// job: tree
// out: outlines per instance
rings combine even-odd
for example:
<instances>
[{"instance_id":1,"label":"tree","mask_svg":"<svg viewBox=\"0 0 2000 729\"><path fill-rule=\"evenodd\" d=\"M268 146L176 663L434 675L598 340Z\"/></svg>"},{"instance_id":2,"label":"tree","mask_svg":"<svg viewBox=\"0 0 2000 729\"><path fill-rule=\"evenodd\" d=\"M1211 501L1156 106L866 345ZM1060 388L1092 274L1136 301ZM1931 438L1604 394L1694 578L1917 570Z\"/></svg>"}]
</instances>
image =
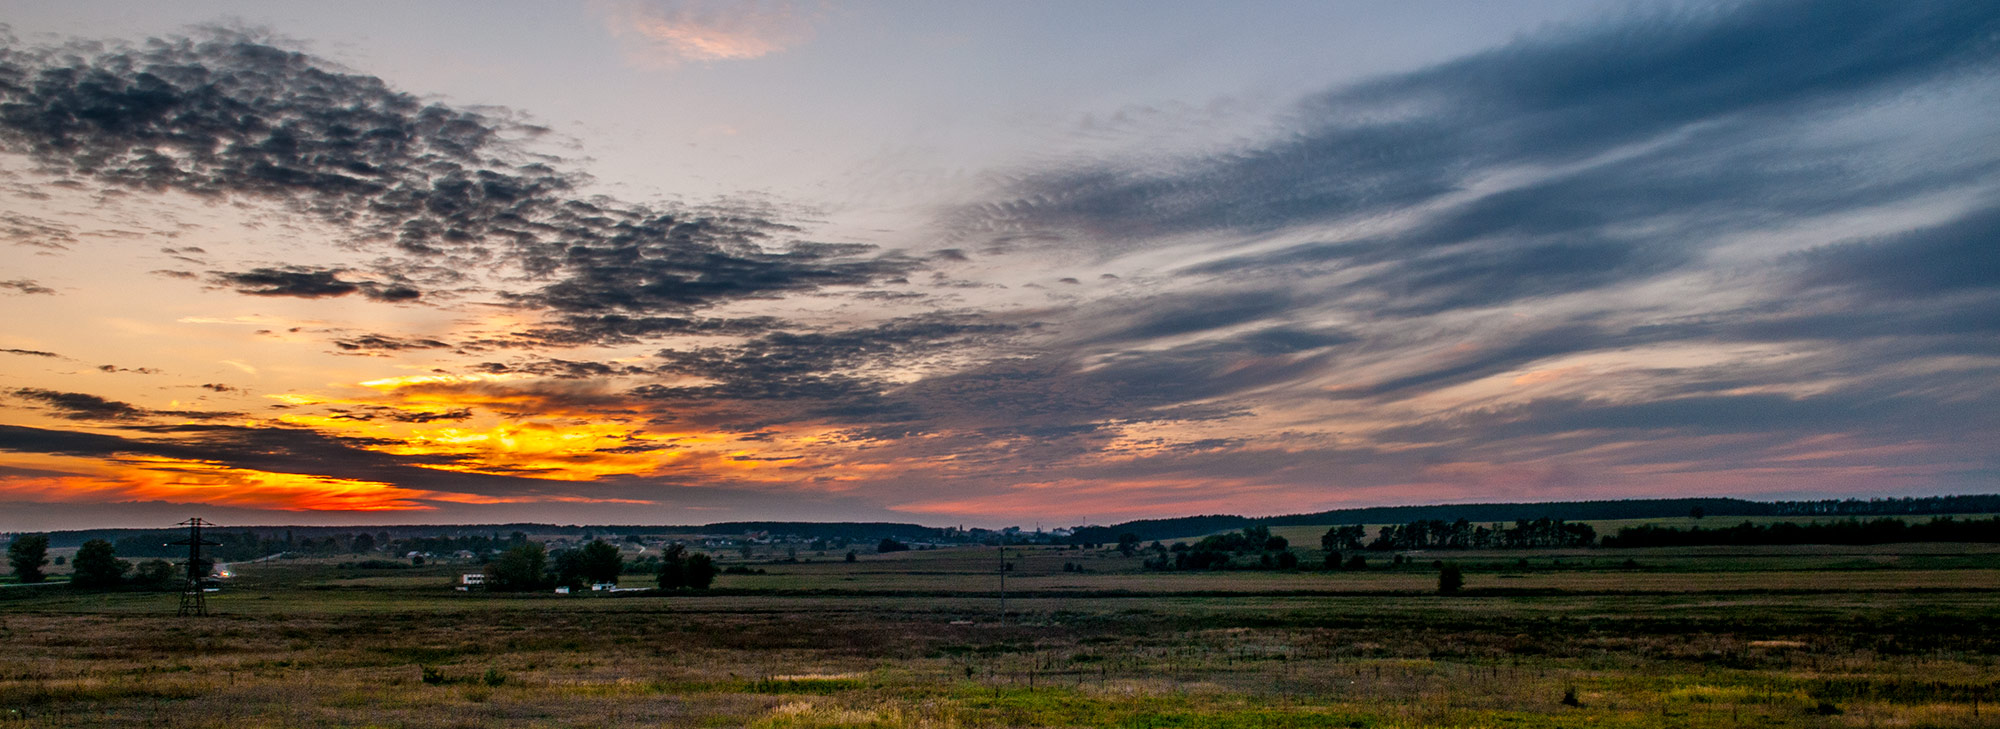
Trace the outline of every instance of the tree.
<instances>
[{"instance_id":1,"label":"tree","mask_svg":"<svg viewBox=\"0 0 2000 729\"><path fill-rule=\"evenodd\" d=\"M366 553L374 551L376 547L376 539L373 535L366 533L362 533L355 536L351 542L351 551L358 554Z\"/></svg>"},{"instance_id":2,"label":"tree","mask_svg":"<svg viewBox=\"0 0 2000 729\"><path fill-rule=\"evenodd\" d=\"M885 537L877 544L877 553L885 553L905 551L909 550L909 546L892 538Z\"/></svg>"},{"instance_id":3,"label":"tree","mask_svg":"<svg viewBox=\"0 0 2000 729\"><path fill-rule=\"evenodd\" d=\"M20 583L39 583L47 578L42 568L48 563L48 536L37 534L15 537L8 549L8 558L13 571Z\"/></svg>"},{"instance_id":4,"label":"tree","mask_svg":"<svg viewBox=\"0 0 2000 729\"><path fill-rule=\"evenodd\" d=\"M1297 554L1288 550L1277 552L1276 566L1280 569L1295 569L1298 565L1298 559Z\"/></svg>"},{"instance_id":5,"label":"tree","mask_svg":"<svg viewBox=\"0 0 2000 729\"><path fill-rule=\"evenodd\" d=\"M719 570L708 555L696 553L689 556L685 570L687 588L695 590L705 590L710 588Z\"/></svg>"},{"instance_id":6,"label":"tree","mask_svg":"<svg viewBox=\"0 0 2000 729\"><path fill-rule=\"evenodd\" d=\"M1136 534L1127 532L1118 536L1118 550L1125 556L1129 557L1134 555L1140 543L1140 539Z\"/></svg>"},{"instance_id":7,"label":"tree","mask_svg":"<svg viewBox=\"0 0 2000 729\"><path fill-rule=\"evenodd\" d=\"M131 581L144 589L158 591L172 591L181 587L182 577L172 563L160 559L152 559L138 564Z\"/></svg>"},{"instance_id":8,"label":"tree","mask_svg":"<svg viewBox=\"0 0 2000 729\"><path fill-rule=\"evenodd\" d=\"M856 550L849 550L845 555L845 561L851 563L855 562L859 559Z\"/></svg>"},{"instance_id":9,"label":"tree","mask_svg":"<svg viewBox=\"0 0 2000 729\"><path fill-rule=\"evenodd\" d=\"M581 576L591 584L608 583L615 584L623 570L624 558L616 546L602 540L595 540L578 550Z\"/></svg>"},{"instance_id":10,"label":"tree","mask_svg":"<svg viewBox=\"0 0 2000 729\"><path fill-rule=\"evenodd\" d=\"M567 549L553 553L552 558L555 585L577 588L582 587L585 581L582 568L582 556L580 550L573 550Z\"/></svg>"},{"instance_id":11,"label":"tree","mask_svg":"<svg viewBox=\"0 0 2000 729\"><path fill-rule=\"evenodd\" d=\"M1350 551L1363 548L1362 540L1366 535L1366 528L1361 525L1333 526L1321 537L1320 541L1322 549L1329 552L1345 550Z\"/></svg>"},{"instance_id":12,"label":"tree","mask_svg":"<svg viewBox=\"0 0 2000 729\"><path fill-rule=\"evenodd\" d=\"M1438 592L1444 595L1450 595L1458 593L1464 585L1464 578L1461 570L1456 564L1446 564L1440 570Z\"/></svg>"},{"instance_id":13,"label":"tree","mask_svg":"<svg viewBox=\"0 0 2000 729\"><path fill-rule=\"evenodd\" d=\"M1281 552L1289 549L1289 542L1284 536L1273 536L1267 537L1262 546L1264 550L1274 552Z\"/></svg>"},{"instance_id":14,"label":"tree","mask_svg":"<svg viewBox=\"0 0 2000 729\"><path fill-rule=\"evenodd\" d=\"M658 584L661 589L669 590L683 588L686 584L687 551L684 545L677 543L666 546L662 553L658 573Z\"/></svg>"},{"instance_id":15,"label":"tree","mask_svg":"<svg viewBox=\"0 0 2000 729\"><path fill-rule=\"evenodd\" d=\"M659 575L659 585L662 590L686 589L704 590L709 588L719 570L708 555L688 552L682 544L672 544L662 554Z\"/></svg>"},{"instance_id":16,"label":"tree","mask_svg":"<svg viewBox=\"0 0 2000 729\"><path fill-rule=\"evenodd\" d=\"M122 583L125 573L132 568L129 563L116 557L115 549L111 542L101 539L93 539L82 544L73 561L72 584L79 587L94 588L112 587Z\"/></svg>"},{"instance_id":17,"label":"tree","mask_svg":"<svg viewBox=\"0 0 2000 729\"><path fill-rule=\"evenodd\" d=\"M502 591L526 591L540 589L544 586L547 557L546 551L539 542L525 541L503 551L496 559L485 567L486 585L489 590Z\"/></svg>"}]
</instances>

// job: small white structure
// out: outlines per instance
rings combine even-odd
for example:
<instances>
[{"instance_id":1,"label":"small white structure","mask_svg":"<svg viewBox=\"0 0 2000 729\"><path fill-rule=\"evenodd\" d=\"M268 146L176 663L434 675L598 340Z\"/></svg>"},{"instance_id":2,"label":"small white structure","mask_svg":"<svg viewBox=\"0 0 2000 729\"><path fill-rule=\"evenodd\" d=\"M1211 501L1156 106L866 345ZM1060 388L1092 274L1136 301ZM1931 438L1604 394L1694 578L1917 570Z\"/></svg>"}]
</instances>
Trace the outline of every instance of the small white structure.
<instances>
[{"instance_id":1,"label":"small white structure","mask_svg":"<svg viewBox=\"0 0 2000 729\"><path fill-rule=\"evenodd\" d=\"M482 573L467 573L461 575L461 584L467 586L483 586L485 582L485 575Z\"/></svg>"}]
</instances>

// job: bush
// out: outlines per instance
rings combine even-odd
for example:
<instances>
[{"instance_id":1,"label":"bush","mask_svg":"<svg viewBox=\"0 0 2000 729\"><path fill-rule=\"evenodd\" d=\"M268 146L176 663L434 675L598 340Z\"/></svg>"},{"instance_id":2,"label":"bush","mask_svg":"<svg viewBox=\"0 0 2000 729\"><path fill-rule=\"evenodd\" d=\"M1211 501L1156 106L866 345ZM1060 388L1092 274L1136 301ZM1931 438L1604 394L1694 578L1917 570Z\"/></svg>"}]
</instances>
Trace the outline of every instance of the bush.
<instances>
[{"instance_id":1,"label":"bush","mask_svg":"<svg viewBox=\"0 0 2000 729\"><path fill-rule=\"evenodd\" d=\"M885 537L877 544L877 553L887 553L905 551L910 550L908 545L897 541L892 538Z\"/></svg>"}]
</instances>

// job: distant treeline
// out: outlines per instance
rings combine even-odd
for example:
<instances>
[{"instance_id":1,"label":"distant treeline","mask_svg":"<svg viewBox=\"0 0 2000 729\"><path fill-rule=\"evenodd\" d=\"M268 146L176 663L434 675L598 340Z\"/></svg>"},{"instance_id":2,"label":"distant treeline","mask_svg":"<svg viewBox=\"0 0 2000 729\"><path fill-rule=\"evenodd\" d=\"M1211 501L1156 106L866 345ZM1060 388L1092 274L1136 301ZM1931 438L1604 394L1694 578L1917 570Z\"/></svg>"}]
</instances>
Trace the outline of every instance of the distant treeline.
<instances>
[{"instance_id":1,"label":"distant treeline","mask_svg":"<svg viewBox=\"0 0 2000 729\"><path fill-rule=\"evenodd\" d=\"M1523 503L1484 503L1356 508L1262 518L1227 515L1209 515L1133 521L1109 526L1090 526L1077 529L1069 541L1082 544L1115 544L1121 534L1131 533L1146 541L1189 537L1258 525L1281 526L1336 524L1407 524L1420 521L1486 523L1544 519L1564 521L1665 518L1695 516L1718 517L1818 515L1845 516L1872 516L2000 513L2000 494L1765 502L1728 498L1641 499Z\"/></svg>"},{"instance_id":2,"label":"distant treeline","mask_svg":"<svg viewBox=\"0 0 2000 729\"><path fill-rule=\"evenodd\" d=\"M1931 521L1912 523L1897 519L1849 520L1800 524L1783 522L1761 525L1748 522L1729 527L1711 528L1695 527L1684 529L1646 525L1625 528L1600 540L1603 547L1614 548L1627 547L1780 545L1801 544L1865 545L1918 542L2000 542L2000 518L1963 520L1942 517Z\"/></svg>"},{"instance_id":3,"label":"distant treeline","mask_svg":"<svg viewBox=\"0 0 2000 729\"><path fill-rule=\"evenodd\" d=\"M295 545L308 539L321 544L328 538L351 540L356 534L367 533L379 543L404 540L443 537L496 539L516 532L539 536L547 535L585 539L593 537L613 538L630 534L672 537L703 535L738 535L755 532L797 536L809 540L819 539L873 542L884 537L918 541L976 538L986 530L972 530L971 535L949 528L928 527L911 523L855 522L728 522L700 525L565 525L530 523L473 525L315 526L232 526L225 528L232 534L251 534L258 541L288 542ZM74 548L91 539L100 539L140 547L147 542L163 542L186 538L185 529L124 529L60 530L48 533L51 548Z\"/></svg>"},{"instance_id":4,"label":"distant treeline","mask_svg":"<svg viewBox=\"0 0 2000 729\"><path fill-rule=\"evenodd\" d=\"M1597 539L1595 529L1587 524L1545 518L1533 520L1517 520L1511 529L1506 524L1476 525L1463 519L1452 522L1428 520L1381 527L1376 539L1366 545L1367 549L1377 551L1430 549L1519 549L1581 547L1591 546ZM1347 544L1329 544L1337 538L1362 531L1357 526L1346 529L1333 528L1322 539L1322 547L1354 549L1354 539L1343 539Z\"/></svg>"}]
</instances>

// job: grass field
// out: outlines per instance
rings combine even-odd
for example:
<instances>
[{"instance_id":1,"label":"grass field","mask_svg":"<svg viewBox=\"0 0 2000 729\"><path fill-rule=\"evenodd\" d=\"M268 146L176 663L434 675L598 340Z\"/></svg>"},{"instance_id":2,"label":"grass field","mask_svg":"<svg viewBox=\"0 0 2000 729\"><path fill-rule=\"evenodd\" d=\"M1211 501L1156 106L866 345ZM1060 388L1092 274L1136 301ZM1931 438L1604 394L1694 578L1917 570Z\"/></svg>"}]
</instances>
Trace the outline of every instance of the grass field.
<instances>
[{"instance_id":1,"label":"grass field","mask_svg":"<svg viewBox=\"0 0 2000 729\"><path fill-rule=\"evenodd\" d=\"M1012 548L1006 618L999 613L998 553L984 547L758 565L767 575L723 575L712 594L508 595L453 592L447 584L467 566L363 570L315 559L238 566L239 578L211 598L211 618L176 619L174 595L75 592L65 587L0 589L0 727L141 726L263 726L1086 727L1509 727L2000 726L2000 551L1989 545L1931 544L1854 548L1705 548L1412 555L1407 567L1356 572L1149 573L1116 552ZM1466 594L1436 596L1433 556L1468 566Z\"/></svg>"}]
</instances>

